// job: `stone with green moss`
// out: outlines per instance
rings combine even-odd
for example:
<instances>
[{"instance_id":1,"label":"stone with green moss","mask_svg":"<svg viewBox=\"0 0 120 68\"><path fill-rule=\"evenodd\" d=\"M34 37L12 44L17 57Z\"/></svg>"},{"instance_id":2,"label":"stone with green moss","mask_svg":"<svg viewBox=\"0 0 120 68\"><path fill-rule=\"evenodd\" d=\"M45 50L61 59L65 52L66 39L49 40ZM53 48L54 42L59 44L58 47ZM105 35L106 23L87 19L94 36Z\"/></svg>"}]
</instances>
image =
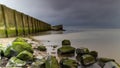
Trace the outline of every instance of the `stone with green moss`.
<instances>
[{"instance_id":1,"label":"stone with green moss","mask_svg":"<svg viewBox=\"0 0 120 68\"><path fill-rule=\"evenodd\" d=\"M98 64L102 67L104 67L105 63L112 61L115 62L115 60L110 58L99 58L98 60Z\"/></svg>"},{"instance_id":2,"label":"stone with green moss","mask_svg":"<svg viewBox=\"0 0 120 68\"><path fill-rule=\"evenodd\" d=\"M70 40L66 40L66 39L62 41L62 46L66 46L66 45L70 46L71 44Z\"/></svg>"},{"instance_id":3,"label":"stone with green moss","mask_svg":"<svg viewBox=\"0 0 120 68\"><path fill-rule=\"evenodd\" d=\"M20 37L16 38L13 42L26 42L26 40L24 39L25 38Z\"/></svg>"},{"instance_id":4,"label":"stone with green moss","mask_svg":"<svg viewBox=\"0 0 120 68\"><path fill-rule=\"evenodd\" d=\"M45 68L45 62L46 62L45 58L37 60L36 61L32 63L31 68Z\"/></svg>"},{"instance_id":5,"label":"stone with green moss","mask_svg":"<svg viewBox=\"0 0 120 68\"><path fill-rule=\"evenodd\" d=\"M120 67L117 63L113 61L108 61L110 62L105 63L104 67L100 67L103 68L120 68Z\"/></svg>"},{"instance_id":6,"label":"stone with green moss","mask_svg":"<svg viewBox=\"0 0 120 68\"><path fill-rule=\"evenodd\" d=\"M56 58L57 57L52 56L48 56L48 57L45 63L45 68L60 68L59 64Z\"/></svg>"},{"instance_id":7,"label":"stone with green moss","mask_svg":"<svg viewBox=\"0 0 120 68\"><path fill-rule=\"evenodd\" d=\"M39 45L37 49L41 51L46 51L47 50L45 46L41 45L40 46Z\"/></svg>"},{"instance_id":8,"label":"stone with green moss","mask_svg":"<svg viewBox=\"0 0 120 68\"><path fill-rule=\"evenodd\" d=\"M89 49L88 48L80 47L82 48L77 48L76 50L76 54L81 56L85 54L88 54L89 53Z\"/></svg>"},{"instance_id":9,"label":"stone with green moss","mask_svg":"<svg viewBox=\"0 0 120 68\"><path fill-rule=\"evenodd\" d=\"M90 53L89 54L96 58L98 57L98 52L96 51L90 51Z\"/></svg>"},{"instance_id":10,"label":"stone with green moss","mask_svg":"<svg viewBox=\"0 0 120 68\"><path fill-rule=\"evenodd\" d=\"M11 58L8 62L6 66L7 68L10 67L21 67L25 66L26 62L19 59L15 57L11 57Z\"/></svg>"},{"instance_id":11,"label":"stone with green moss","mask_svg":"<svg viewBox=\"0 0 120 68\"><path fill-rule=\"evenodd\" d=\"M4 54L5 46L4 48L2 44L0 44L0 56L4 56Z\"/></svg>"},{"instance_id":12,"label":"stone with green moss","mask_svg":"<svg viewBox=\"0 0 120 68\"><path fill-rule=\"evenodd\" d=\"M58 48L58 50L57 51L59 55L72 54L76 53L75 52L75 48L70 46L65 46Z\"/></svg>"},{"instance_id":13,"label":"stone with green moss","mask_svg":"<svg viewBox=\"0 0 120 68\"><path fill-rule=\"evenodd\" d=\"M17 55L17 51L16 53L12 48L12 46L8 46L4 51L4 56L9 58L13 56L16 56Z\"/></svg>"},{"instance_id":14,"label":"stone with green moss","mask_svg":"<svg viewBox=\"0 0 120 68\"><path fill-rule=\"evenodd\" d=\"M84 56L83 54L80 58L82 59L80 61L83 66L89 66L95 63L97 61L95 59L92 55L86 54Z\"/></svg>"},{"instance_id":15,"label":"stone with green moss","mask_svg":"<svg viewBox=\"0 0 120 68\"><path fill-rule=\"evenodd\" d=\"M12 44L12 48L17 52L19 53L25 50L29 51L29 52L33 53L33 51L32 47L29 43L25 42L13 42Z\"/></svg>"},{"instance_id":16,"label":"stone with green moss","mask_svg":"<svg viewBox=\"0 0 120 68\"><path fill-rule=\"evenodd\" d=\"M61 68L78 68L78 63L74 60L66 58L60 60L60 64Z\"/></svg>"},{"instance_id":17,"label":"stone with green moss","mask_svg":"<svg viewBox=\"0 0 120 68\"><path fill-rule=\"evenodd\" d=\"M23 51L21 52L17 55L17 59L18 58L25 61L32 61L33 59L33 54L27 51Z\"/></svg>"}]
</instances>

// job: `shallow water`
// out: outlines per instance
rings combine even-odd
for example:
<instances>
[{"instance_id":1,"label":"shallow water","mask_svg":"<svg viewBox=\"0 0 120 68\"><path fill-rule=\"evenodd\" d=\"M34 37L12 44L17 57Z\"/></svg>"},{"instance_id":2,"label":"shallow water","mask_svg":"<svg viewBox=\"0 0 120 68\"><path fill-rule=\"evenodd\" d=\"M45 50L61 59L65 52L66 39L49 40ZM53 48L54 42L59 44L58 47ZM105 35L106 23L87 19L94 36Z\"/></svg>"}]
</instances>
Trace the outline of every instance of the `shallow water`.
<instances>
[{"instance_id":1,"label":"shallow water","mask_svg":"<svg viewBox=\"0 0 120 68\"><path fill-rule=\"evenodd\" d=\"M57 32L41 36L42 35L38 36L35 36L35 38L41 40L43 43L44 44L47 46L52 45L56 45L61 46L61 42L63 39L67 39L71 40L72 46L77 47L75 48L82 47L86 47L90 49L90 50L94 50L98 51L99 57L105 57L114 58L119 64L120 62L120 29L94 29L90 28L92 29L82 29L78 30L78 28L76 31L72 30L69 30L59 34L58 32L57 34ZM48 51L50 52L50 48Z\"/></svg>"}]
</instances>

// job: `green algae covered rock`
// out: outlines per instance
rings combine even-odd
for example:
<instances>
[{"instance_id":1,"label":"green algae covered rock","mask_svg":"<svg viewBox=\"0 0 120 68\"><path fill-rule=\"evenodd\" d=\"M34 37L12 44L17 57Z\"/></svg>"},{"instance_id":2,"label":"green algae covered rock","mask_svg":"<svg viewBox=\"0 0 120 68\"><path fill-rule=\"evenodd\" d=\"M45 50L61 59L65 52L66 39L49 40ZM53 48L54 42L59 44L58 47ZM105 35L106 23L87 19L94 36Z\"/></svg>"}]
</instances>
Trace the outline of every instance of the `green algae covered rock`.
<instances>
[{"instance_id":1,"label":"green algae covered rock","mask_svg":"<svg viewBox=\"0 0 120 68\"><path fill-rule=\"evenodd\" d=\"M101 68L120 68L120 67L116 62L112 61L105 63L104 67Z\"/></svg>"},{"instance_id":2,"label":"green algae covered rock","mask_svg":"<svg viewBox=\"0 0 120 68\"><path fill-rule=\"evenodd\" d=\"M74 54L75 52L75 48L70 46L65 46L58 48L58 50L57 51L59 55L70 54Z\"/></svg>"},{"instance_id":3,"label":"green algae covered rock","mask_svg":"<svg viewBox=\"0 0 120 68\"><path fill-rule=\"evenodd\" d=\"M13 50L12 46L8 46L4 51L4 56L9 58L13 56L16 56L17 54L17 52Z\"/></svg>"},{"instance_id":4,"label":"green algae covered rock","mask_svg":"<svg viewBox=\"0 0 120 68\"><path fill-rule=\"evenodd\" d=\"M96 51L91 51L89 54L96 58L98 57L98 52Z\"/></svg>"},{"instance_id":5,"label":"green algae covered rock","mask_svg":"<svg viewBox=\"0 0 120 68\"><path fill-rule=\"evenodd\" d=\"M98 64L102 67L104 67L105 63L113 61L114 62L116 61L114 59L106 58L99 58L98 60Z\"/></svg>"},{"instance_id":6,"label":"green algae covered rock","mask_svg":"<svg viewBox=\"0 0 120 68\"><path fill-rule=\"evenodd\" d=\"M31 68L45 68L45 64L46 60L44 58L42 59L36 60L36 61L32 63Z\"/></svg>"},{"instance_id":7,"label":"green algae covered rock","mask_svg":"<svg viewBox=\"0 0 120 68\"><path fill-rule=\"evenodd\" d=\"M25 42L13 42L12 44L12 48L17 52L19 53L25 50L29 51L29 52L33 53L33 51L32 47L29 43Z\"/></svg>"},{"instance_id":8,"label":"green algae covered rock","mask_svg":"<svg viewBox=\"0 0 120 68\"><path fill-rule=\"evenodd\" d=\"M8 62L6 66L7 67L21 67L25 66L26 62L19 59L15 57L12 57Z\"/></svg>"},{"instance_id":9,"label":"green algae covered rock","mask_svg":"<svg viewBox=\"0 0 120 68\"><path fill-rule=\"evenodd\" d=\"M69 45L70 47L71 43L70 40L63 40L62 42L62 46L64 46Z\"/></svg>"},{"instance_id":10,"label":"green algae covered rock","mask_svg":"<svg viewBox=\"0 0 120 68\"><path fill-rule=\"evenodd\" d=\"M4 56L4 54L5 46L4 48L2 44L0 44L0 56Z\"/></svg>"},{"instance_id":11,"label":"green algae covered rock","mask_svg":"<svg viewBox=\"0 0 120 68\"><path fill-rule=\"evenodd\" d=\"M37 49L41 51L46 51L47 50L45 46L40 45L40 47L39 45Z\"/></svg>"},{"instance_id":12,"label":"green algae covered rock","mask_svg":"<svg viewBox=\"0 0 120 68\"><path fill-rule=\"evenodd\" d=\"M56 58L57 57L52 56L48 56L48 57L45 63L45 68L60 68L59 64Z\"/></svg>"},{"instance_id":13,"label":"green algae covered rock","mask_svg":"<svg viewBox=\"0 0 120 68\"><path fill-rule=\"evenodd\" d=\"M25 42L27 41L23 38L19 37L17 38L12 42Z\"/></svg>"},{"instance_id":14,"label":"green algae covered rock","mask_svg":"<svg viewBox=\"0 0 120 68\"><path fill-rule=\"evenodd\" d=\"M61 59L60 62L60 64L61 68L78 68L78 63L74 60L66 58L65 59Z\"/></svg>"},{"instance_id":15,"label":"green algae covered rock","mask_svg":"<svg viewBox=\"0 0 120 68\"><path fill-rule=\"evenodd\" d=\"M86 54L81 56L81 60L80 61L83 66L88 66L93 64L97 61L95 59L92 55Z\"/></svg>"},{"instance_id":16,"label":"green algae covered rock","mask_svg":"<svg viewBox=\"0 0 120 68\"><path fill-rule=\"evenodd\" d=\"M25 61L29 61L33 60L33 54L27 51L23 51L21 52L17 55L17 59L18 58Z\"/></svg>"},{"instance_id":17,"label":"green algae covered rock","mask_svg":"<svg viewBox=\"0 0 120 68\"><path fill-rule=\"evenodd\" d=\"M76 50L76 54L81 56L85 54L88 54L89 53L89 49L87 48L80 47L82 48L77 48Z\"/></svg>"},{"instance_id":18,"label":"green algae covered rock","mask_svg":"<svg viewBox=\"0 0 120 68\"><path fill-rule=\"evenodd\" d=\"M105 63L111 61L116 61L114 59L108 58L99 58L98 61Z\"/></svg>"}]
</instances>

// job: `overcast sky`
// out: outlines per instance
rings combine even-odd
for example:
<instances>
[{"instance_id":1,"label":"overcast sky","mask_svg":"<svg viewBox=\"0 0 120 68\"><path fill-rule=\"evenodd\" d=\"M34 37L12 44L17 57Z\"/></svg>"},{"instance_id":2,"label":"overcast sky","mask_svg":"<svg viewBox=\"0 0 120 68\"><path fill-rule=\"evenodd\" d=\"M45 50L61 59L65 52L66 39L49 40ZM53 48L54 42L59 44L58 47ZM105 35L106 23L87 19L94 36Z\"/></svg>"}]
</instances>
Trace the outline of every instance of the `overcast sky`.
<instances>
[{"instance_id":1,"label":"overcast sky","mask_svg":"<svg viewBox=\"0 0 120 68\"><path fill-rule=\"evenodd\" d=\"M53 25L59 24L70 25L89 26L96 27L120 27L120 0L0 0L0 3L5 4L7 6L22 12L26 14L30 15L41 20Z\"/></svg>"}]
</instances>

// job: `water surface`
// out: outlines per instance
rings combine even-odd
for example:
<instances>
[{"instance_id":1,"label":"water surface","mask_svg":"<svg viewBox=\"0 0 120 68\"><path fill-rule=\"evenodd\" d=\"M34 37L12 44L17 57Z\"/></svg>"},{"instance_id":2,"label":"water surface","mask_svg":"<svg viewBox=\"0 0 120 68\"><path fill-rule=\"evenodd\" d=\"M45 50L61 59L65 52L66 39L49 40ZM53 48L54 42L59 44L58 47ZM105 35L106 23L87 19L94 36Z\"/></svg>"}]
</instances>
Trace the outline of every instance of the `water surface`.
<instances>
[{"instance_id":1,"label":"water surface","mask_svg":"<svg viewBox=\"0 0 120 68\"><path fill-rule=\"evenodd\" d=\"M57 32L53 33L55 32L46 35L38 36L34 37L42 41L44 45L45 44L47 46L52 45L56 45L61 46L61 42L63 39L67 39L71 40L72 46L76 47L77 48L82 47L86 47L90 49L90 50L94 50L98 51L99 55L99 57L104 57L113 58L118 62L120 63L120 29L102 29L98 28L100 29L96 28L98 29L90 28L88 29L84 28L86 29L82 28L83 29L78 28L72 29L74 28L71 28L67 29L67 31L58 33Z\"/></svg>"}]
</instances>

